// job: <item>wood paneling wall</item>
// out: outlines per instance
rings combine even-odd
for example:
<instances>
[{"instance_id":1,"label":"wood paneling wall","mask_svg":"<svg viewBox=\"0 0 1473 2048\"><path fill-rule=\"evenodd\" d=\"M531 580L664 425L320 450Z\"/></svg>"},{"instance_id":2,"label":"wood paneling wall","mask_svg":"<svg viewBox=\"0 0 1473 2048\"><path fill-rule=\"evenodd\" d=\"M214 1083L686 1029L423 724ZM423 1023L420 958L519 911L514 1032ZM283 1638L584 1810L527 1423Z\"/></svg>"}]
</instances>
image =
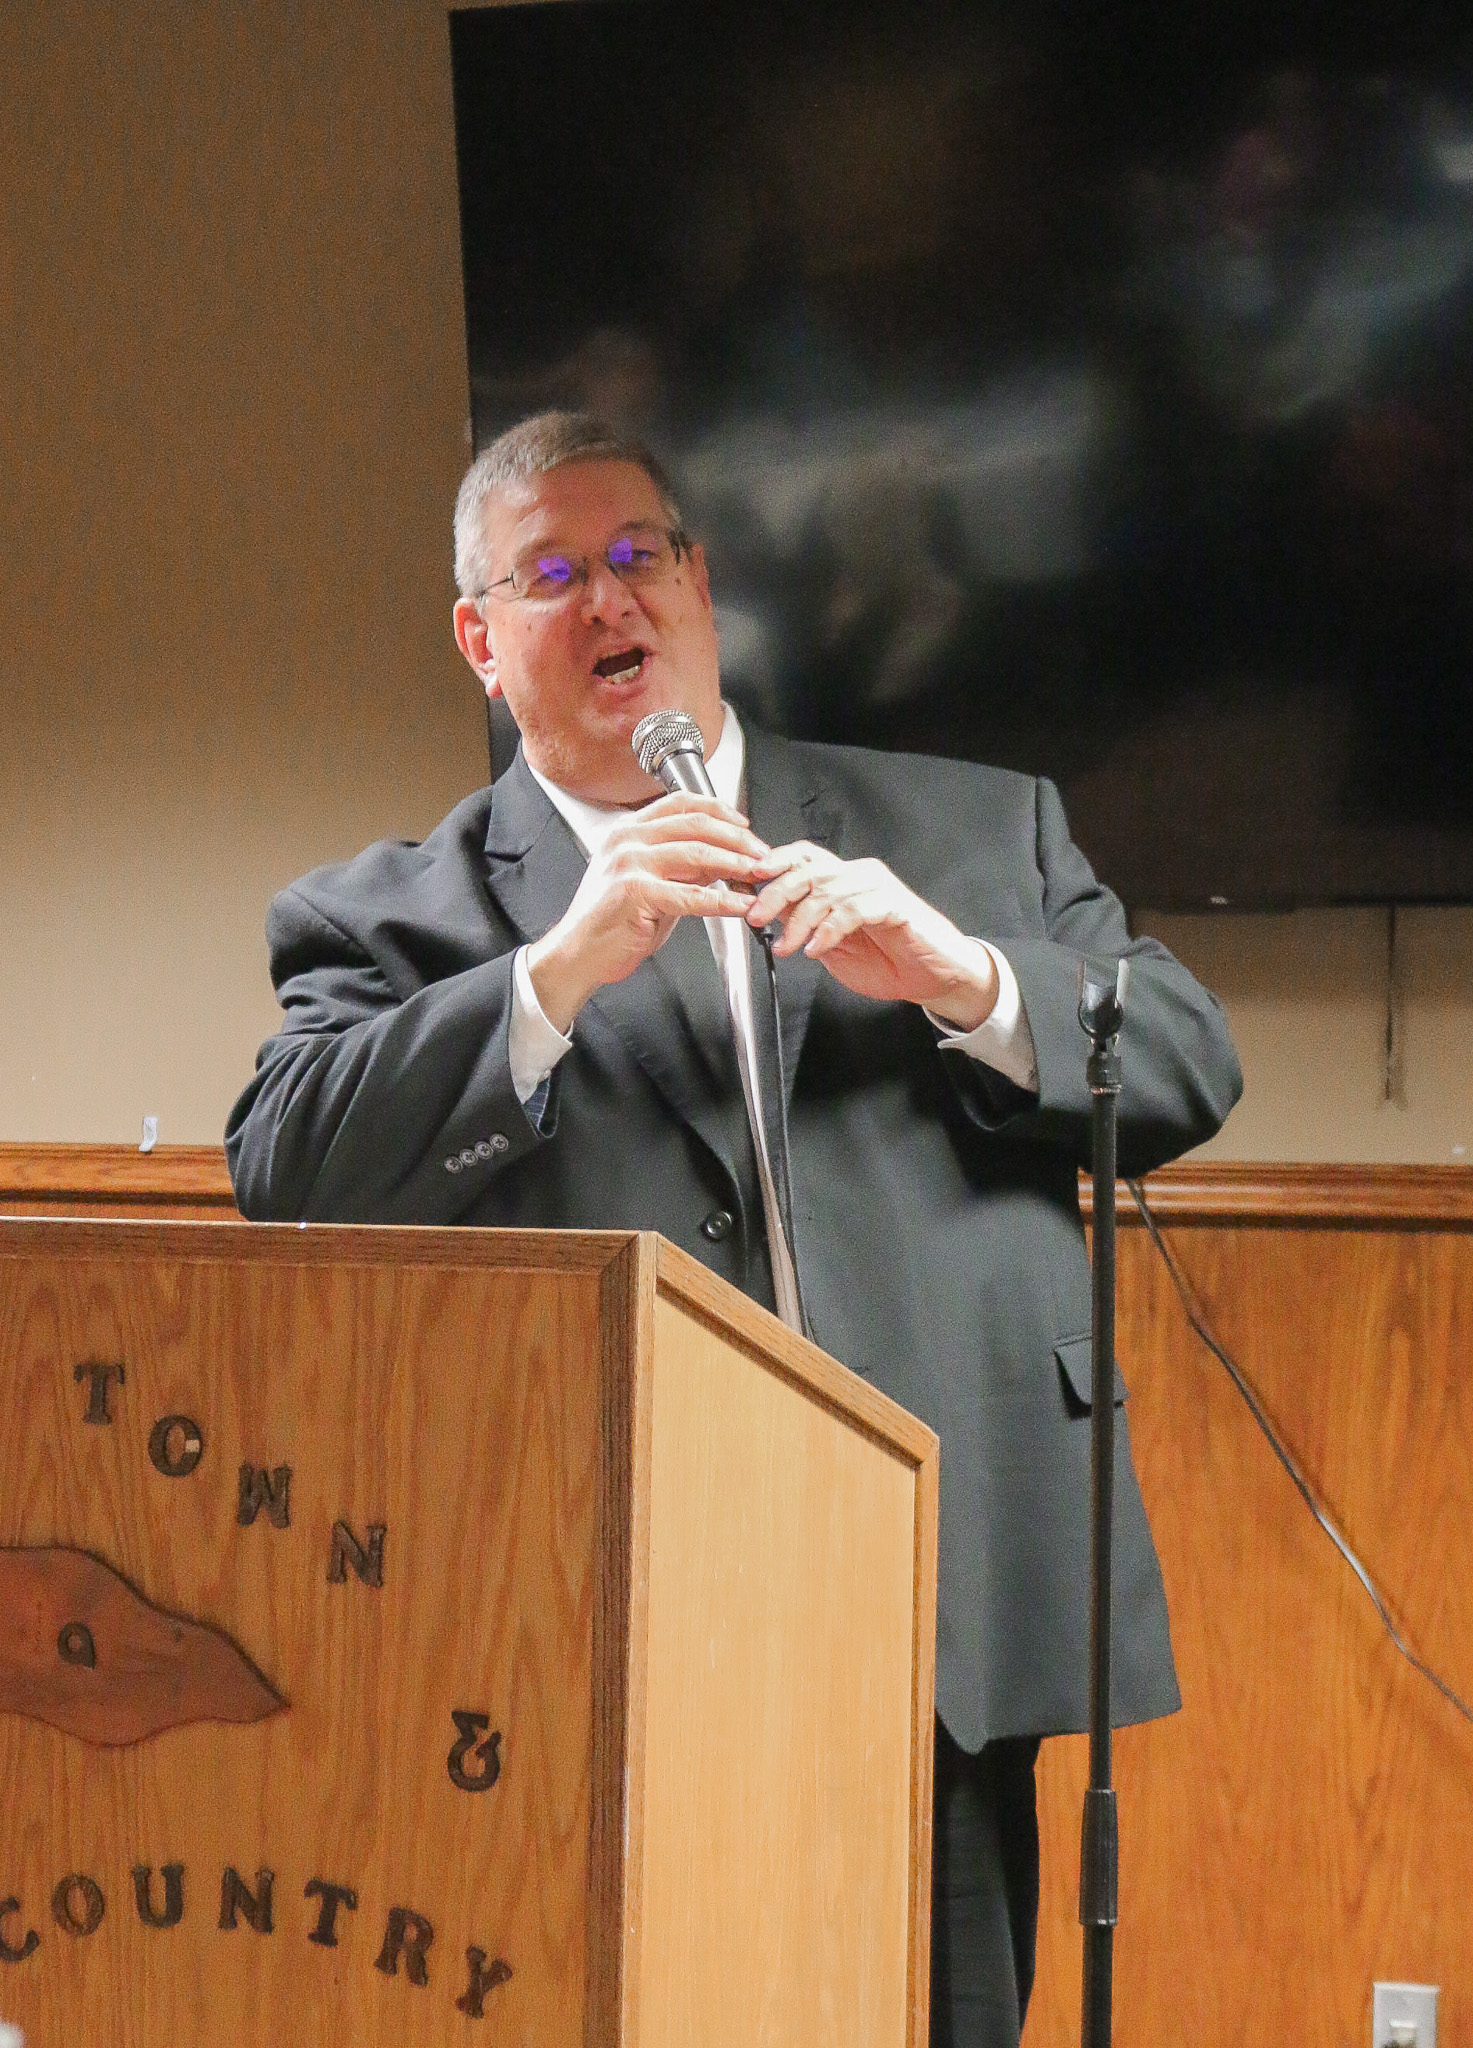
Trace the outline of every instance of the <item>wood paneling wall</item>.
<instances>
[{"instance_id":1,"label":"wood paneling wall","mask_svg":"<svg viewBox=\"0 0 1473 2048\"><path fill-rule=\"evenodd\" d=\"M1117 1738L1123 1862L1116 1954L1116 2041L1229 2048L1266 2038L1325 2048L1368 2042L1372 1981L1404 1978L1442 1986L1441 2040L1473 2040L1473 1921L1466 1904L1473 1849L1473 1730L1392 1648L1365 1594L1304 1507L1222 1370L1191 1331L1172 1283L1121 1191L1119 1339L1135 1453L1165 1572L1185 1706L1182 1714ZM1387 1595L1399 1627L1466 1699L1473 1690L1473 1169L1213 1166L1190 1163L1151 1176L1146 1191L1211 1327L1244 1369L1283 1437ZM0 1147L0 1211L222 1216L234 1212L221 1154L211 1148ZM1044 1867L1038 1980L1025 2048L1049 2048L1079 2038L1080 1941L1076 1918L1078 1831L1087 1761L1082 1737L1046 1743L1039 1778Z\"/></svg>"},{"instance_id":2,"label":"wood paneling wall","mask_svg":"<svg viewBox=\"0 0 1473 2048\"><path fill-rule=\"evenodd\" d=\"M191 1220L228 1220L238 1216L222 1148L215 1146L164 1146L146 1154L128 1146L78 1143L25 1144L0 1142L0 1215L88 1215Z\"/></svg>"},{"instance_id":3,"label":"wood paneling wall","mask_svg":"<svg viewBox=\"0 0 1473 2048\"><path fill-rule=\"evenodd\" d=\"M1219 1364L1191 1332L1167 1273L1142 1229L1120 1235L1119 1355L1128 1378L1133 1445L1166 1579L1185 1710L1172 1719L1120 1734L1116 1748L1122 1843L1114 2040L1227 2048L1262 2039L1333 2048L1369 2043L1374 1980L1411 1980L1441 1985L1440 2040L1473 2039L1473 1729L1395 1652L1364 1592L1307 1511ZM1331 1514L1381 1586L1403 1634L1467 1700L1473 1696L1473 1176L1464 1169L1230 1171L1180 1168L1163 1182L1157 1207L1210 1328L1237 1361ZM1045 1744L1039 1782L1044 1874L1039 1976L1026 2048L1078 2040L1081 1941L1076 1919L1079 1822L1088 1761L1082 1737Z\"/></svg>"}]
</instances>

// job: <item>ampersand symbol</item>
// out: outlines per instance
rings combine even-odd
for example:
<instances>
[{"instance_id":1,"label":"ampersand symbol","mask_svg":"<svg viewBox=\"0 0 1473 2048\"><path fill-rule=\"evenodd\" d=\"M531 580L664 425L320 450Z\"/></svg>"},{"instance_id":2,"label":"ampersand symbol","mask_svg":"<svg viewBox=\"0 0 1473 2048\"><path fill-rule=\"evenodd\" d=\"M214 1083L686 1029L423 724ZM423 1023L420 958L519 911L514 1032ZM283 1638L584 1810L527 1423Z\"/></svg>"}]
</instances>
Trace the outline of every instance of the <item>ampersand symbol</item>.
<instances>
[{"instance_id":1,"label":"ampersand symbol","mask_svg":"<svg viewBox=\"0 0 1473 2048\"><path fill-rule=\"evenodd\" d=\"M459 1738L446 1759L450 1780L457 1788L470 1792L484 1792L496 1784L500 1771L499 1745L502 1738L500 1730L493 1732L484 1740L477 1740L490 1726L490 1715L466 1710L451 1710ZM481 1768L475 1772L466 1771L467 1755Z\"/></svg>"}]
</instances>

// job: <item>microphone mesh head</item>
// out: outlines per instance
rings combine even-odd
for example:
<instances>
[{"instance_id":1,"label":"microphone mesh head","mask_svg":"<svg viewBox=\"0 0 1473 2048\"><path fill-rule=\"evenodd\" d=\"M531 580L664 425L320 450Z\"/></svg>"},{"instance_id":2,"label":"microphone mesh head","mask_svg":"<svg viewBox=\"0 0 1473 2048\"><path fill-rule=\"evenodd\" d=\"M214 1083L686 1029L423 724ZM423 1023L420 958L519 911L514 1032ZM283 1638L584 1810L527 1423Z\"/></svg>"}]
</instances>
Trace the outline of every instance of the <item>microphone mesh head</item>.
<instances>
[{"instance_id":1,"label":"microphone mesh head","mask_svg":"<svg viewBox=\"0 0 1473 2048\"><path fill-rule=\"evenodd\" d=\"M631 737L631 745L643 771L650 775L657 775L662 764L672 754L686 752L704 760L704 744L698 723L685 712L658 711L646 715L636 726Z\"/></svg>"}]
</instances>

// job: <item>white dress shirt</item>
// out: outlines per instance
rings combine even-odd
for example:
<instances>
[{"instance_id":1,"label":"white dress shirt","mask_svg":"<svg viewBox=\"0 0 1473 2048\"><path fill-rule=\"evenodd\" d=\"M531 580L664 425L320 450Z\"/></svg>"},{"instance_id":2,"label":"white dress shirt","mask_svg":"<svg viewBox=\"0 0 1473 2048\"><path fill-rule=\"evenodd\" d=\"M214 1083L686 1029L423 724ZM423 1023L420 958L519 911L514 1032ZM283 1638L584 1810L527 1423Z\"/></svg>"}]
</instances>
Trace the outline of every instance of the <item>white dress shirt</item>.
<instances>
[{"instance_id":1,"label":"white dress shirt","mask_svg":"<svg viewBox=\"0 0 1473 2048\"><path fill-rule=\"evenodd\" d=\"M773 1185L758 1072L753 1052L751 968L755 939L741 918L706 918L705 924L724 983L757 1161L779 1314L791 1327L800 1328L796 1282ZM998 978L998 996L986 1021L967 1034L933 1016L942 1048L975 1057L1027 1090L1037 1090L1036 1053L1016 977L1004 955L985 940L972 940L989 954ZM512 1011L509 1026L509 1058L514 1089L523 1105L532 1104L558 1063L572 1048L572 1039L552 1026L537 1000L523 946L514 958ZM626 808L588 804L550 781L528 762L529 770L569 827L587 859L599 849L613 830L632 815ZM744 738L734 711L727 705L720 741L705 765L720 801L739 809L744 769Z\"/></svg>"}]
</instances>

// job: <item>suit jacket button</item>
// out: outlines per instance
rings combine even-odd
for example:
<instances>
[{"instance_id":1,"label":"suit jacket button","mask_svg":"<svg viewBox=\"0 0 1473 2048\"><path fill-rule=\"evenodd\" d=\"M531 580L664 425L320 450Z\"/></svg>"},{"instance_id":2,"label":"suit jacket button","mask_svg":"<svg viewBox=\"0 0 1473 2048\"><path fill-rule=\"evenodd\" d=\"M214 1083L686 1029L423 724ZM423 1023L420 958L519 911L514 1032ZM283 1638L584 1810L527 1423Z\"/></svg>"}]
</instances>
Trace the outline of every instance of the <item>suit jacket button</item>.
<instances>
[{"instance_id":1,"label":"suit jacket button","mask_svg":"<svg viewBox=\"0 0 1473 2048\"><path fill-rule=\"evenodd\" d=\"M497 1132L491 1135L489 1142L490 1151L496 1155L504 1154L509 1150L510 1142L503 1133Z\"/></svg>"},{"instance_id":2,"label":"suit jacket button","mask_svg":"<svg viewBox=\"0 0 1473 2048\"><path fill-rule=\"evenodd\" d=\"M709 1214L700 1225L701 1234L710 1242L720 1242L730 1234L734 1226L734 1220L730 1212L724 1209L717 1209Z\"/></svg>"}]
</instances>

